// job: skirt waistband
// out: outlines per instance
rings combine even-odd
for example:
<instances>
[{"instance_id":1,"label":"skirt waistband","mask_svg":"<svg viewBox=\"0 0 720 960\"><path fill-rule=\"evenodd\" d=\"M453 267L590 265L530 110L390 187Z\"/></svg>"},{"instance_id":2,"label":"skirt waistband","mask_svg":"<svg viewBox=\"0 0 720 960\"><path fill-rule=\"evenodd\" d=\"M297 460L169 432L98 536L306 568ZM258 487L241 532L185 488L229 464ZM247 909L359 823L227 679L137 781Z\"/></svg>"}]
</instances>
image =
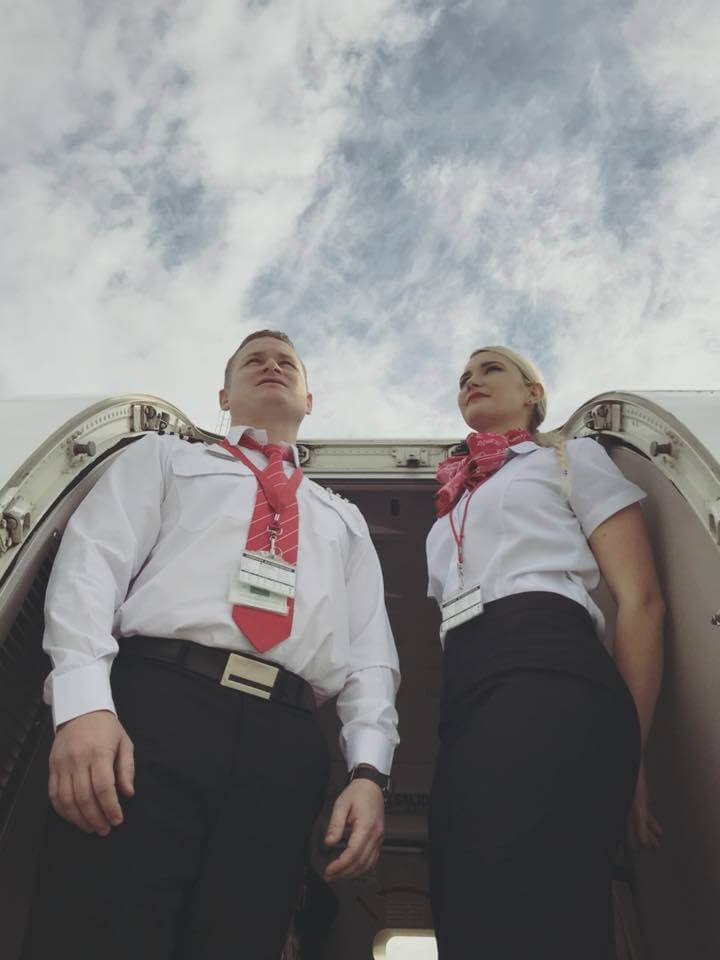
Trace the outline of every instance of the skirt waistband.
<instances>
[{"instance_id":1,"label":"skirt waistband","mask_svg":"<svg viewBox=\"0 0 720 960\"><path fill-rule=\"evenodd\" d=\"M588 610L577 601L565 595L547 591L527 591L502 597L484 604L483 613L469 623L493 622L498 618L528 614L539 616L550 613L566 618L575 617L579 622L583 622L597 635L596 627ZM449 630L448 637L454 632Z\"/></svg>"},{"instance_id":2,"label":"skirt waistband","mask_svg":"<svg viewBox=\"0 0 720 960\"><path fill-rule=\"evenodd\" d=\"M579 603L563 595L540 591L533 591L507 596L487 603L482 614L449 631L445 639L443 662L444 686L443 699L446 705L469 696L478 683L515 670L543 670L579 676L602 684L625 696L627 689L612 658L603 645L589 612Z\"/></svg>"}]
</instances>

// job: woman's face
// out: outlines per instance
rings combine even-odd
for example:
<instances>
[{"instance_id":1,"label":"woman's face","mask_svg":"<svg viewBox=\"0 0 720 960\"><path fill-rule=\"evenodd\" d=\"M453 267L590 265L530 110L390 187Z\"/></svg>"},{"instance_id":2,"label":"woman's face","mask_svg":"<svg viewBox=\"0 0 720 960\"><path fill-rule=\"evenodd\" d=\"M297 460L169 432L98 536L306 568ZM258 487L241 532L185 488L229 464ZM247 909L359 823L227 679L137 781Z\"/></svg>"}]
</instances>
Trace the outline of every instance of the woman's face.
<instances>
[{"instance_id":1,"label":"woman's face","mask_svg":"<svg viewBox=\"0 0 720 960\"><path fill-rule=\"evenodd\" d=\"M501 355L490 351L483 351L470 357L461 375L459 383L458 406L467 425L477 431L503 433L512 428L527 428L529 423L532 401L538 398L542 389L539 384L528 385L516 365Z\"/></svg>"}]
</instances>

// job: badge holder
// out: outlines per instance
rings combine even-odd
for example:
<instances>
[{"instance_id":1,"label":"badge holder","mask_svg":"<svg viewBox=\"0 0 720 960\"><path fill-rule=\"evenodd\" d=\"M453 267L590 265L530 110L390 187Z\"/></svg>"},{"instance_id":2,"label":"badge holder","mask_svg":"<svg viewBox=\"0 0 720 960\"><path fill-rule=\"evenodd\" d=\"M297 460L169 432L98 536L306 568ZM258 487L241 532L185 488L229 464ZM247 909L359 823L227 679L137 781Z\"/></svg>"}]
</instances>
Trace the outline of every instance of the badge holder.
<instances>
[{"instance_id":1,"label":"badge holder","mask_svg":"<svg viewBox=\"0 0 720 960\"><path fill-rule=\"evenodd\" d=\"M244 551L239 568L232 582L229 599L231 603L251 607L285 615L288 613L288 599L293 599L295 595L296 568L285 562L275 548L275 541L282 529L277 526L278 515L275 515L273 522L269 529L270 551Z\"/></svg>"},{"instance_id":2,"label":"badge holder","mask_svg":"<svg viewBox=\"0 0 720 960\"><path fill-rule=\"evenodd\" d=\"M474 618L483 612L483 606L481 586L475 586L460 591L440 604L442 619L440 634L444 638L448 631Z\"/></svg>"}]
</instances>

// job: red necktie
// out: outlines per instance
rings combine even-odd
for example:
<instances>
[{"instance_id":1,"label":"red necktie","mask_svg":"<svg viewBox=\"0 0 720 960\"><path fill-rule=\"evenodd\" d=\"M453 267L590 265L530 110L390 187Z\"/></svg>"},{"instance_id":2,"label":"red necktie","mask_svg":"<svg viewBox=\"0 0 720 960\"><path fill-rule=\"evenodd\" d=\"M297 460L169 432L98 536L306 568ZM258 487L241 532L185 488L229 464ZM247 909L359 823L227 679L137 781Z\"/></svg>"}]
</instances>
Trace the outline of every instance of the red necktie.
<instances>
[{"instance_id":1,"label":"red necktie","mask_svg":"<svg viewBox=\"0 0 720 960\"><path fill-rule=\"evenodd\" d=\"M243 446L261 451L269 460L263 471L258 468L236 448L227 441L222 446L252 469L258 479L256 499L245 546L246 551L270 550L270 525L277 511L279 529L275 544L276 553L287 563L294 566L297 560L298 538L298 507L295 493L300 478L299 471L289 479L284 473L283 460L293 460L291 449L272 444L262 445L246 434L239 443ZM242 605L233 605L232 615L234 622L253 646L262 653L286 639L291 632L294 598L287 598L288 612L283 614Z\"/></svg>"}]
</instances>

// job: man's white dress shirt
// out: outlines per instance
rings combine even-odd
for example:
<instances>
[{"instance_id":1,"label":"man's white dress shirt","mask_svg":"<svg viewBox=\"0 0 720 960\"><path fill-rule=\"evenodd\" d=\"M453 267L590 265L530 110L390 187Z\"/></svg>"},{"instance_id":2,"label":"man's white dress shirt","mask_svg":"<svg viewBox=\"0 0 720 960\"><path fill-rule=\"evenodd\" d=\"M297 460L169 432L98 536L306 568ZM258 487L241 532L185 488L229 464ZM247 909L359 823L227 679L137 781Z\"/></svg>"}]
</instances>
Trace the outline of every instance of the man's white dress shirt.
<instances>
[{"instance_id":1,"label":"man's white dress shirt","mask_svg":"<svg viewBox=\"0 0 720 960\"><path fill-rule=\"evenodd\" d=\"M45 700L52 705L55 725L92 710L114 710L109 671L118 648L117 638L136 634L186 639L213 647L258 654L231 619L230 582L239 564L255 502L258 481L249 468L216 445L191 444L175 437L148 434L120 454L79 506L67 525L47 588L44 647L55 666L45 683ZM319 703L338 694L337 708L342 726L340 742L349 767L364 761L387 774L398 739L394 701L399 679L397 655L386 612L381 568L365 521L358 509L305 477L298 488L299 542L295 606L290 637L268 651L266 657L308 680ZM227 436L235 444L246 430L261 443L267 443L266 431L235 426ZM268 461L260 451L245 450L246 456L262 469ZM296 467L285 462L288 475Z\"/></svg>"},{"instance_id":2,"label":"man's white dress shirt","mask_svg":"<svg viewBox=\"0 0 720 960\"><path fill-rule=\"evenodd\" d=\"M527 591L549 591L570 597L589 610L601 637L604 631L604 617L588 593L599 585L600 573L587 539L599 525L616 512L645 497L645 492L624 477L603 448L592 438L577 438L566 441L568 496L564 485L561 467L556 451L527 440L509 447L506 463L475 491L469 504L464 539L464 587L481 585L483 602ZM435 522L426 541L429 578L428 595L441 602L458 591L457 552L448 514ZM452 511L458 531L468 493L464 493Z\"/></svg>"}]
</instances>

